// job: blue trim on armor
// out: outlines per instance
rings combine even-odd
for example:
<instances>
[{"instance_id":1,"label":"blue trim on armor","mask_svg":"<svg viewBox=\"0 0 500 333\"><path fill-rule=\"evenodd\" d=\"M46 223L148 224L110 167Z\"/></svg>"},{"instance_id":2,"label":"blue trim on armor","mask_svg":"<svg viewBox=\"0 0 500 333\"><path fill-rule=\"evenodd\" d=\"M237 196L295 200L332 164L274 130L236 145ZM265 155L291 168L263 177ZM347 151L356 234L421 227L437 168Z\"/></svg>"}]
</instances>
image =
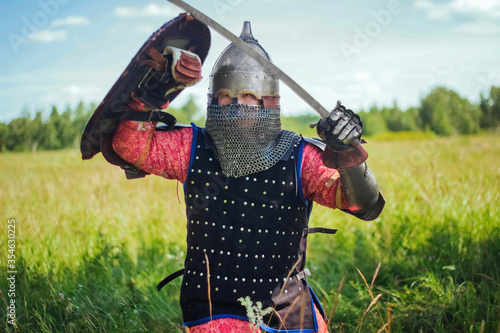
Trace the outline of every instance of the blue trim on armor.
<instances>
[{"instance_id":1,"label":"blue trim on armor","mask_svg":"<svg viewBox=\"0 0 500 333\"><path fill-rule=\"evenodd\" d=\"M190 171L192 169L192 165L194 160L198 135L199 128L193 123L191 123L191 126L193 130L193 135L191 148L191 152L189 165L188 170L186 177L185 183L183 185L183 189L185 189L187 181L189 177Z\"/></svg>"},{"instance_id":2,"label":"blue trim on armor","mask_svg":"<svg viewBox=\"0 0 500 333\"><path fill-rule=\"evenodd\" d=\"M323 314L325 322L328 322L328 319L325 311L318 298L311 287L309 285L309 288L311 295L313 305L314 305L317 307L321 314ZM317 324L316 315L314 312L315 324ZM317 326L316 329L318 328Z\"/></svg>"},{"instance_id":3,"label":"blue trim on armor","mask_svg":"<svg viewBox=\"0 0 500 333\"><path fill-rule=\"evenodd\" d=\"M303 202L307 205L309 205L309 201L305 199L303 195L303 191L301 181L301 174L302 170L301 170L303 155L303 149L305 145L305 141L301 140L300 146L298 150L298 154L296 163L297 175L297 179L296 181L298 185L298 193Z\"/></svg>"},{"instance_id":4,"label":"blue trim on armor","mask_svg":"<svg viewBox=\"0 0 500 333\"><path fill-rule=\"evenodd\" d=\"M235 319L236 319L249 322L249 318L242 316L235 315L231 314L218 314L220 315L215 315L211 317L207 317L199 319L194 321L186 322L183 323L184 326L189 328L192 327L204 324L213 320L226 318Z\"/></svg>"}]
</instances>

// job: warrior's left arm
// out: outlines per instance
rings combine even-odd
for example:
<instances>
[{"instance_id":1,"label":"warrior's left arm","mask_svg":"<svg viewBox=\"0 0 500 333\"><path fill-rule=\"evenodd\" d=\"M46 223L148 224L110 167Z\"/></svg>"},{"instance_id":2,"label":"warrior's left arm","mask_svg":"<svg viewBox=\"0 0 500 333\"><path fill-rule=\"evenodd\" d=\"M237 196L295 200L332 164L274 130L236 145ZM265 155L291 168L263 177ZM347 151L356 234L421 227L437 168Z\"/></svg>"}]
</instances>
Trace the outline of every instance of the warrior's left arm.
<instances>
[{"instance_id":1,"label":"warrior's left arm","mask_svg":"<svg viewBox=\"0 0 500 333\"><path fill-rule=\"evenodd\" d=\"M303 155L301 179L303 194L305 198L327 207L341 209L363 220L371 220L377 218L382 209L384 201L378 190L378 186L372 173L369 169L364 161L358 165L343 169L336 169L325 166L323 160L324 152L319 148L311 144L306 144L304 148Z\"/></svg>"},{"instance_id":2,"label":"warrior's left arm","mask_svg":"<svg viewBox=\"0 0 500 333\"><path fill-rule=\"evenodd\" d=\"M342 208L337 205L337 208L345 209L349 213L363 220L372 220L378 217L384 207L385 201L379 191L375 178L365 162L369 155L359 142L363 131L363 127L360 118L351 110L346 108L338 102L337 106L327 118L323 118L318 122L317 127L318 135L325 141L326 145L324 152L321 155L321 160L323 165L338 172L340 191L335 191L343 197Z\"/></svg>"}]
</instances>

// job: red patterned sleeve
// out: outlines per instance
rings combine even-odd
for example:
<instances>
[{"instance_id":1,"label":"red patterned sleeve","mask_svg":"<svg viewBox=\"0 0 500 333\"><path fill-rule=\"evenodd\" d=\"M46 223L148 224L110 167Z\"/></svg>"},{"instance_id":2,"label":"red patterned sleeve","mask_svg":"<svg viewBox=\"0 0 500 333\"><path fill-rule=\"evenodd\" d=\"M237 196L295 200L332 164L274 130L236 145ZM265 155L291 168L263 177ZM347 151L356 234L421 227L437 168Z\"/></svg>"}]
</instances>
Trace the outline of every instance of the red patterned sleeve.
<instances>
[{"instance_id":1,"label":"red patterned sleeve","mask_svg":"<svg viewBox=\"0 0 500 333\"><path fill-rule=\"evenodd\" d=\"M188 170L193 136L193 132L192 128L182 128L167 132L155 131L155 124L130 121L122 121L115 132L113 140L113 148L124 160L132 164L136 164L141 160L140 165L140 169L152 174L158 175L168 179L174 179L184 183ZM150 142L148 146L148 139Z\"/></svg>"},{"instance_id":2,"label":"red patterned sleeve","mask_svg":"<svg viewBox=\"0 0 500 333\"><path fill-rule=\"evenodd\" d=\"M306 143L303 150L303 155L301 173L301 181L304 198L311 200L321 205L331 208L338 208L342 209L345 205L344 199L341 193L340 178L338 171L327 167L323 164L321 156L322 154L322 150L312 144Z\"/></svg>"}]
</instances>

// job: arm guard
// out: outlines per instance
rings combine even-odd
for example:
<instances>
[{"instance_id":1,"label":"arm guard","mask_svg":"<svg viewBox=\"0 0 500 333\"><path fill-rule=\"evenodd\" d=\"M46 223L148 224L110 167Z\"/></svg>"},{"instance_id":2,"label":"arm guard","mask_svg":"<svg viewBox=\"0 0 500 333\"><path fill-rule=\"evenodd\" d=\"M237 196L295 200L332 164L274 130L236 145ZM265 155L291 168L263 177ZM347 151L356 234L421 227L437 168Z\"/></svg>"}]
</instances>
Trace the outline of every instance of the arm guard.
<instances>
[{"instance_id":1,"label":"arm guard","mask_svg":"<svg viewBox=\"0 0 500 333\"><path fill-rule=\"evenodd\" d=\"M373 220L379 216L384 206L385 201L378 189L377 183L372 173L367 166L365 162L359 165L354 167L339 170L340 178L347 205L347 209L346 212L359 218L366 221Z\"/></svg>"}]
</instances>

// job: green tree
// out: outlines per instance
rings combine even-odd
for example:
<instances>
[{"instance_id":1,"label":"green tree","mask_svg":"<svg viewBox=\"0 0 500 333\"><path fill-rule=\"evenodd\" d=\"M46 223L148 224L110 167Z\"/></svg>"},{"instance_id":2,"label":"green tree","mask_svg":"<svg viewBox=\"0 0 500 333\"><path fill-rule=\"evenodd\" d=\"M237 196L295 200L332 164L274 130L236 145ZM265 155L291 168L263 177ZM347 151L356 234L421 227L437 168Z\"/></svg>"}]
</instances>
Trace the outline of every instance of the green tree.
<instances>
[{"instance_id":1,"label":"green tree","mask_svg":"<svg viewBox=\"0 0 500 333\"><path fill-rule=\"evenodd\" d=\"M482 114L480 124L482 129L496 130L500 125L500 87L492 86L490 90L489 97L485 98L481 95L480 109Z\"/></svg>"},{"instance_id":2,"label":"green tree","mask_svg":"<svg viewBox=\"0 0 500 333\"><path fill-rule=\"evenodd\" d=\"M452 90L447 89L443 87L437 87L432 90L429 95L422 99L419 113L422 123L424 129L433 131L439 135L468 134L477 133L479 129L480 111L478 106L472 104L466 99L460 97L457 93Z\"/></svg>"},{"instance_id":3,"label":"green tree","mask_svg":"<svg viewBox=\"0 0 500 333\"><path fill-rule=\"evenodd\" d=\"M384 132L388 130L388 127L385 119L383 115L382 116L382 111L375 106L372 106L368 112L362 111L358 113L363 123L364 135L370 136L375 134Z\"/></svg>"},{"instance_id":4,"label":"green tree","mask_svg":"<svg viewBox=\"0 0 500 333\"><path fill-rule=\"evenodd\" d=\"M6 150L6 141L9 135L8 125L3 123L0 123L0 152L2 152Z\"/></svg>"}]
</instances>

